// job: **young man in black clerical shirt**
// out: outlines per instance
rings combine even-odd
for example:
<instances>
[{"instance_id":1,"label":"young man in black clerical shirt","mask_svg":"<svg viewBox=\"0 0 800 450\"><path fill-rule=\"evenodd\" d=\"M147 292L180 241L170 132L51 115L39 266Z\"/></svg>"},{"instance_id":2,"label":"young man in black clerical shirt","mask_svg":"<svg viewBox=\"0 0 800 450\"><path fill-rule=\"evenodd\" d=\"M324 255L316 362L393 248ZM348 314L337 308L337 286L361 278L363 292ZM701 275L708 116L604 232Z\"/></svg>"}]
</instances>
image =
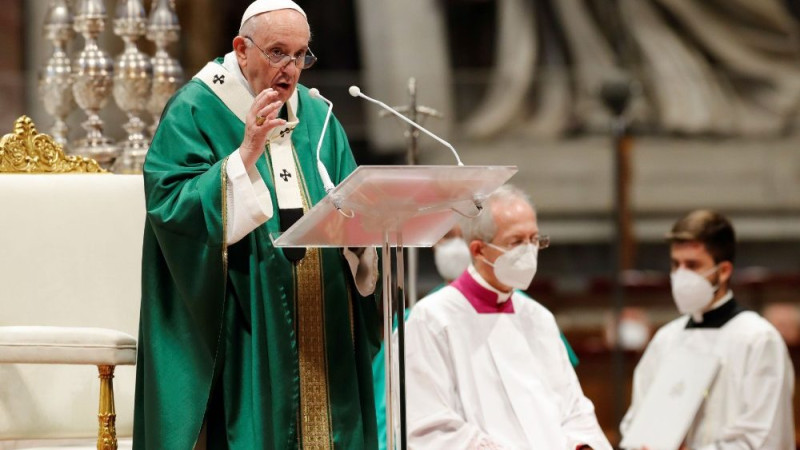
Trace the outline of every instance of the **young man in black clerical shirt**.
<instances>
[{"instance_id":1,"label":"young man in black clerical shirt","mask_svg":"<svg viewBox=\"0 0 800 450\"><path fill-rule=\"evenodd\" d=\"M713 211L697 210L678 220L667 235L670 245L672 296L682 316L659 328L635 369L632 403L620 426L623 437L630 429L631 423L649 390L657 373L666 370L662 364L668 356L683 351L698 353L719 360L719 370L685 437L682 448L695 450L758 449L795 449L792 400L794 375L786 346L777 330L758 314L744 309L736 300L730 287L734 266L736 242L733 226L725 217Z\"/></svg>"}]
</instances>

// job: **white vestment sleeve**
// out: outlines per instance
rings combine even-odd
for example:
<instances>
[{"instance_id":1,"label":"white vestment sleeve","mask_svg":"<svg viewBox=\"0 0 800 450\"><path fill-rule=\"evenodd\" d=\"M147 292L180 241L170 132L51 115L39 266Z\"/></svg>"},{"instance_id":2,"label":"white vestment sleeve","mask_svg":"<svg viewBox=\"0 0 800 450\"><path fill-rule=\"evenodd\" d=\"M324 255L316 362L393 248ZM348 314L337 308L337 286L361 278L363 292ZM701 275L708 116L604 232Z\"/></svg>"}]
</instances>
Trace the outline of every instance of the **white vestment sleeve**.
<instances>
[{"instance_id":1,"label":"white vestment sleeve","mask_svg":"<svg viewBox=\"0 0 800 450\"><path fill-rule=\"evenodd\" d=\"M786 421L792 422L792 398L794 382L793 368L784 343L776 331L775 333L762 333L744 349L746 371L741 382L742 389L736 395L743 395L742 404L747 406L736 419L722 430L720 440L702 447L698 450L729 450L794 448L795 439L792 426L786 426Z\"/></svg>"},{"instance_id":2,"label":"white vestment sleeve","mask_svg":"<svg viewBox=\"0 0 800 450\"><path fill-rule=\"evenodd\" d=\"M344 256L348 263L357 289L360 295L367 296L373 293L375 289L378 277L378 260L376 248L344 248L343 251Z\"/></svg>"},{"instance_id":3,"label":"white vestment sleeve","mask_svg":"<svg viewBox=\"0 0 800 450\"><path fill-rule=\"evenodd\" d=\"M226 166L227 180L226 192L227 200L227 222L226 243L231 245L237 242L273 216L273 207L270 193L258 170L254 166L246 171L238 149L230 155Z\"/></svg>"},{"instance_id":4,"label":"white vestment sleeve","mask_svg":"<svg viewBox=\"0 0 800 450\"><path fill-rule=\"evenodd\" d=\"M467 422L462 415L460 404L456 391L454 369L447 355L449 351L445 332L436 333L427 326L424 319L416 321L412 310L411 317L407 324L405 337L406 353L406 373L408 433L408 448L437 450L442 449L503 449L503 446L484 433L476 426Z\"/></svg>"}]
</instances>

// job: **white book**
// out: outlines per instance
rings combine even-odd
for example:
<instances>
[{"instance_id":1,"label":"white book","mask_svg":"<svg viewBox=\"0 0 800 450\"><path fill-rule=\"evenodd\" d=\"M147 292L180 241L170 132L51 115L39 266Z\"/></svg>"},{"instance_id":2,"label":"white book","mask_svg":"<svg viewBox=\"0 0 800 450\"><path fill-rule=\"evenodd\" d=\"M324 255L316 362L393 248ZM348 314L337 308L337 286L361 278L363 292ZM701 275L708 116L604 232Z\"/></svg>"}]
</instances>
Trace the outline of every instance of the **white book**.
<instances>
[{"instance_id":1,"label":"white book","mask_svg":"<svg viewBox=\"0 0 800 450\"><path fill-rule=\"evenodd\" d=\"M663 360L649 389L642 400L620 445L623 449L639 449L646 446L650 450L677 450L685 438L692 423L712 384L720 366L718 359L714 355L701 354L691 350L681 348L674 351Z\"/></svg>"}]
</instances>

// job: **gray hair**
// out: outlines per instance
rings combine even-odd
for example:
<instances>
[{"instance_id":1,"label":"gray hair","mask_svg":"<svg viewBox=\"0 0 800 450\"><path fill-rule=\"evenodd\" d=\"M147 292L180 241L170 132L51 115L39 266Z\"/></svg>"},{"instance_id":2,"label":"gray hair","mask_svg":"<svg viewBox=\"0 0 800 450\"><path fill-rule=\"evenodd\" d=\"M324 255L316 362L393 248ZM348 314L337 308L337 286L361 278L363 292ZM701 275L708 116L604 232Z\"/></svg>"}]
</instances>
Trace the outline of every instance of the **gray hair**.
<instances>
[{"instance_id":1,"label":"gray hair","mask_svg":"<svg viewBox=\"0 0 800 450\"><path fill-rule=\"evenodd\" d=\"M462 220L460 224L462 229L464 240L468 243L474 240L480 240L486 242L490 242L494 239L497 229L494 217L494 211L495 205L516 199L523 200L536 210L530 198L524 191L513 185L509 184L505 184L489 195L483 203L483 212L475 218Z\"/></svg>"}]
</instances>

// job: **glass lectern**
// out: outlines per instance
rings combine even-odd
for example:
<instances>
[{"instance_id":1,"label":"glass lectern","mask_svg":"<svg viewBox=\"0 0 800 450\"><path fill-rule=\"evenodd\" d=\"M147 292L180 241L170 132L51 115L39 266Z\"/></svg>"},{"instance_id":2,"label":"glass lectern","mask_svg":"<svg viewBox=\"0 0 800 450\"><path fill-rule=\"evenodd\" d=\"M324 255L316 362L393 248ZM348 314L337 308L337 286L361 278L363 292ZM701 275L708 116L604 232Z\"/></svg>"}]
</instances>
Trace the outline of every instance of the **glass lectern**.
<instances>
[{"instance_id":1,"label":"glass lectern","mask_svg":"<svg viewBox=\"0 0 800 450\"><path fill-rule=\"evenodd\" d=\"M394 430L399 432L397 448L406 449L404 351L404 320L405 300L403 247L430 247L454 226L459 216L473 217L481 212L483 200L518 171L515 166L360 166L286 231L273 237L275 247L379 247L383 248L382 271L383 312L386 374L386 409L387 449L395 449ZM395 249L397 274L392 275L391 248ZM397 318L397 340L393 344L392 335L393 316Z\"/></svg>"}]
</instances>

